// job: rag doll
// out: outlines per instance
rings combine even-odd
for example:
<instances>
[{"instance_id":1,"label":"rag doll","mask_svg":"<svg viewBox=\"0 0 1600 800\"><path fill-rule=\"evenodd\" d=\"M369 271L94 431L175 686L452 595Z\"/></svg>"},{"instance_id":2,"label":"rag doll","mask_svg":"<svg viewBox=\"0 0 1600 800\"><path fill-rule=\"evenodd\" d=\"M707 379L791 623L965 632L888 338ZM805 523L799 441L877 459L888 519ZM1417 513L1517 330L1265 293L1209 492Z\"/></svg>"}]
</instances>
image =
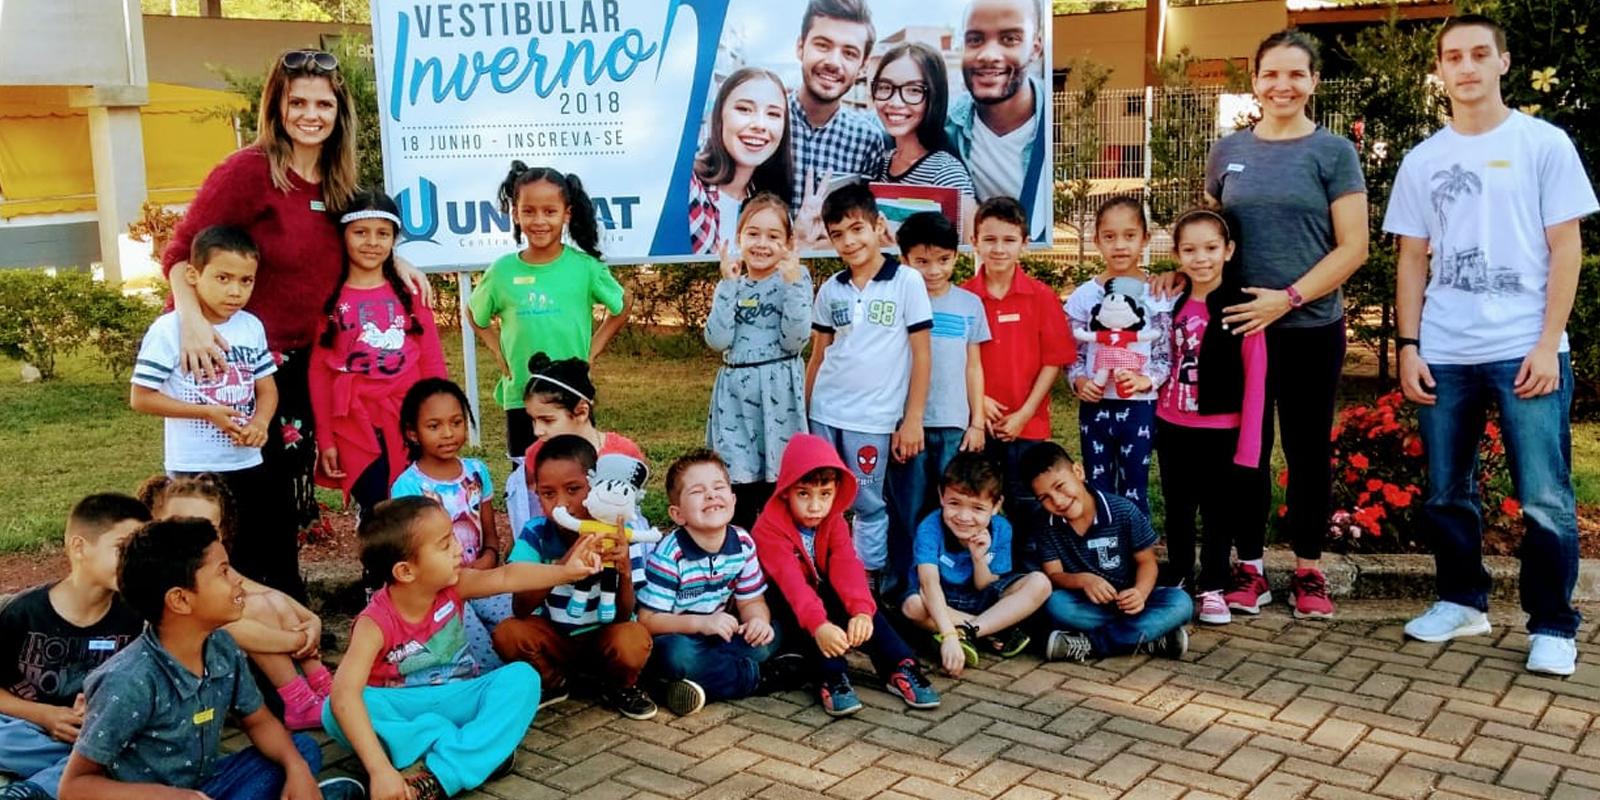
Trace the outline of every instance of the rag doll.
<instances>
[{"instance_id":1,"label":"rag doll","mask_svg":"<svg viewBox=\"0 0 1600 800\"><path fill-rule=\"evenodd\" d=\"M553 509L551 517L557 524L580 535L595 534L600 537L600 548L607 549L619 542L625 554L632 542L651 543L662 539L658 531L638 524L639 505L649 473L647 466L636 459L620 454L605 454L598 458L595 468L588 472L590 490L583 504L592 519L580 520L560 505ZM580 615L595 589L601 594L598 611L600 621L607 624L616 618L616 595L620 585L620 570L625 569L631 574L631 565L625 561L621 564L611 561L604 563L599 574L576 587L569 601L569 612L574 616Z\"/></svg>"},{"instance_id":2,"label":"rag doll","mask_svg":"<svg viewBox=\"0 0 1600 800\"><path fill-rule=\"evenodd\" d=\"M1094 383L1104 389L1114 376L1120 376L1127 372L1140 373L1148 363L1150 343L1161 337L1159 332L1145 329L1146 310L1132 294L1118 290L1108 290L1100 302L1091 310L1089 330L1074 330L1074 337L1080 343L1091 348L1089 354L1089 365ZM1117 397L1127 397L1122 388L1122 382L1118 380Z\"/></svg>"}]
</instances>

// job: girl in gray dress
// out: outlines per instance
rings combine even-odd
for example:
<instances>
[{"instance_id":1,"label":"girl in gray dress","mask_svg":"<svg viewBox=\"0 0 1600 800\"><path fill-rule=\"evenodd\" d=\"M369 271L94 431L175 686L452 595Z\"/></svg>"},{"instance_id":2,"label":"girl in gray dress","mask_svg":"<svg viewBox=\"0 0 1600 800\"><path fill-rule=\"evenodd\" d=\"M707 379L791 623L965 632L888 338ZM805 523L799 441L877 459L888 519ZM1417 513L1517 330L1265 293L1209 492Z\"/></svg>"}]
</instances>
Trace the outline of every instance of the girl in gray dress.
<instances>
[{"instance_id":1,"label":"girl in gray dress","mask_svg":"<svg viewBox=\"0 0 1600 800\"><path fill-rule=\"evenodd\" d=\"M804 365L799 355L809 337L813 291L810 276L799 261L787 203L772 193L762 193L745 202L737 226L738 253L732 252L725 241L721 247L721 273L704 333L706 344L723 354L723 364L715 380L708 415L706 443L726 461L736 496L734 524L749 529L772 492L782 454L792 434L805 431L804 394Z\"/></svg>"}]
</instances>

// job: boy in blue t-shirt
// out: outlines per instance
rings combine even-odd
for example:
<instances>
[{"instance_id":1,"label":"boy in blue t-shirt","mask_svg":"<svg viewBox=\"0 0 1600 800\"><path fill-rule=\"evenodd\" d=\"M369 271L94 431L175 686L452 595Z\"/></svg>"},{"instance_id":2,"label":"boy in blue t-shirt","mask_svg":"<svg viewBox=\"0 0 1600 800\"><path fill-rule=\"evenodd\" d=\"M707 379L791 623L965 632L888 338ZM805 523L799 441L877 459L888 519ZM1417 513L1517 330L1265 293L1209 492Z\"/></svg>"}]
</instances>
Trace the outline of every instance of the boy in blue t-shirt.
<instances>
[{"instance_id":1,"label":"boy in blue t-shirt","mask_svg":"<svg viewBox=\"0 0 1600 800\"><path fill-rule=\"evenodd\" d=\"M637 595L640 622L655 636L650 669L663 682L666 705L679 717L696 712L708 701L734 699L775 689L775 673L765 667L777 644L765 598L766 583L756 552L754 539L746 530L730 525L736 504L728 471L720 456L705 448L681 455L668 469L665 480L671 518L679 526L660 541L646 561L646 582ZM791 674L799 655L781 656Z\"/></svg>"},{"instance_id":2,"label":"boy in blue t-shirt","mask_svg":"<svg viewBox=\"0 0 1600 800\"><path fill-rule=\"evenodd\" d=\"M940 509L926 516L917 530L913 548L915 571L908 576L911 592L901 604L902 613L914 624L936 633L943 669L954 678L965 668L978 666L978 644L1005 658L1022 652L1031 640L1019 624L1038 609L1051 595L1050 583L1041 572L1012 571L1012 525L996 515L1002 502L1002 476L980 452L956 453L940 477Z\"/></svg>"},{"instance_id":3,"label":"boy in blue t-shirt","mask_svg":"<svg viewBox=\"0 0 1600 800\"><path fill-rule=\"evenodd\" d=\"M895 232L903 263L921 273L929 298L933 322L930 332L930 382L923 418L924 449L902 461L890 461L886 497L890 513L889 564L884 583L902 581L913 568L910 558L911 544L918 522L939 503L938 488L941 474L957 452L981 452L985 446L983 407L984 387L980 345L992 338L981 298L949 282L958 252L959 236L954 226L941 212L914 213ZM897 587L888 584L883 589L884 596L898 596Z\"/></svg>"},{"instance_id":4,"label":"boy in blue t-shirt","mask_svg":"<svg viewBox=\"0 0 1600 800\"><path fill-rule=\"evenodd\" d=\"M629 718L645 720L655 717L658 707L637 684L653 647L650 632L634 618L636 588L644 582L644 562L648 546L636 543L627 544L627 553L600 551L603 562L630 562L630 579L620 580L615 599L616 621L602 624L599 617L600 592L591 592L575 610L570 601L579 587L570 583L543 590L513 594L513 617L496 626L491 636L496 653L505 660L530 662L541 674L546 705L564 699L571 679L579 675L595 677L603 703ZM534 473L534 491L543 515L528 520L513 545L507 563L563 563L580 537L549 519L558 504L578 519L591 518L583 503L590 489L588 473L594 469L598 456L592 444L578 435L560 435L546 441L529 467Z\"/></svg>"},{"instance_id":5,"label":"boy in blue t-shirt","mask_svg":"<svg viewBox=\"0 0 1600 800\"><path fill-rule=\"evenodd\" d=\"M1193 614L1193 601L1181 588L1155 586L1158 566L1153 549L1158 537L1145 516L1128 499L1088 489L1082 468L1058 444L1048 441L1034 445L1022 455L1021 475L1029 481L1043 508L1043 518L1035 525L1037 554L1055 590L1044 606L1054 628L1046 647L1047 660L1079 660L1141 652L1178 659L1188 647L1185 625Z\"/></svg>"}]
</instances>

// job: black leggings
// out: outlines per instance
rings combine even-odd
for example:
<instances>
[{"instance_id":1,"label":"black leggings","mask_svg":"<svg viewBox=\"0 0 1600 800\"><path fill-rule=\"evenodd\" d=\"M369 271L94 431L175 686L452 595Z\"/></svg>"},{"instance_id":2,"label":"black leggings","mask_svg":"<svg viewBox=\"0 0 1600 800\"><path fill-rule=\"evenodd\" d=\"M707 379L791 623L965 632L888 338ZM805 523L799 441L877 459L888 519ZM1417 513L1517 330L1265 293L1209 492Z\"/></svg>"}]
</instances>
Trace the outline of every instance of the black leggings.
<instances>
[{"instance_id":1,"label":"black leggings","mask_svg":"<svg viewBox=\"0 0 1600 800\"><path fill-rule=\"evenodd\" d=\"M1211 429L1180 426L1158 418L1156 444L1160 466L1160 482L1164 503L1168 558L1164 584L1195 586L1200 592L1226 590L1230 565L1230 550L1236 548L1241 562L1262 558L1266 517L1249 508L1241 510L1240 497L1253 490L1258 469L1241 467L1233 463L1239 429ZM1200 549L1200 575L1195 581L1196 512L1203 518L1204 534Z\"/></svg>"},{"instance_id":2,"label":"black leggings","mask_svg":"<svg viewBox=\"0 0 1600 800\"><path fill-rule=\"evenodd\" d=\"M524 408L505 409L508 456L513 459L523 458L535 439L535 432L531 418Z\"/></svg>"},{"instance_id":3,"label":"black leggings","mask_svg":"<svg viewBox=\"0 0 1600 800\"><path fill-rule=\"evenodd\" d=\"M1281 436L1289 478L1286 494L1287 514L1282 528L1291 536L1296 556L1313 561L1321 556L1330 514L1332 444L1330 438L1334 417L1337 390L1346 350L1344 320L1314 328L1267 327L1268 369L1262 443L1262 468L1255 480L1255 505L1262 519L1271 514L1273 473L1269 465L1274 433L1274 408Z\"/></svg>"},{"instance_id":4,"label":"black leggings","mask_svg":"<svg viewBox=\"0 0 1600 800\"><path fill-rule=\"evenodd\" d=\"M731 523L748 531L752 530L756 519L774 492L775 486L774 482L734 483L733 490L736 500L735 513Z\"/></svg>"}]
</instances>

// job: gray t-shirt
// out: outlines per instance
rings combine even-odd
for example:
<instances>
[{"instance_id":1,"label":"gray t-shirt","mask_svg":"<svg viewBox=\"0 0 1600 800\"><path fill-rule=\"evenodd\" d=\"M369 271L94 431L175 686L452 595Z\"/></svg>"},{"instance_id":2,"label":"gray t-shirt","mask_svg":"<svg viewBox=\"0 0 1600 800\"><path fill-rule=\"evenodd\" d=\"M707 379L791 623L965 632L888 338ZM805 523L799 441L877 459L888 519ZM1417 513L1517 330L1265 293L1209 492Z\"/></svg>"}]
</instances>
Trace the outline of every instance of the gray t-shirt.
<instances>
[{"instance_id":1,"label":"gray t-shirt","mask_svg":"<svg viewBox=\"0 0 1600 800\"><path fill-rule=\"evenodd\" d=\"M1292 140L1262 140L1248 128L1221 139L1210 150L1206 167L1206 192L1221 203L1237 243L1236 263L1244 286L1283 289L1299 279L1336 246L1330 207L1334 200L1351 193L1367 191L1354 144L1320 126L1312 134ZM1291 328L1316 327L1340 320L1344 310L1341 290L1292 310L1276 324Z\"/></svg>"},{"instance_id":2,"label":"gray t-shirt","mask_svg":"<svg viewBox=\"0 0 1600 800\"><path fill-rule=\"evenodd\" d=\"M930 298L932 310L930 386L924 416L924 427L965 429L970 421L970 409L966 387L967 347L989 341L991 336L983 303L974 293L952 285L944 295Z\"/></svg>"}]
</instances>

